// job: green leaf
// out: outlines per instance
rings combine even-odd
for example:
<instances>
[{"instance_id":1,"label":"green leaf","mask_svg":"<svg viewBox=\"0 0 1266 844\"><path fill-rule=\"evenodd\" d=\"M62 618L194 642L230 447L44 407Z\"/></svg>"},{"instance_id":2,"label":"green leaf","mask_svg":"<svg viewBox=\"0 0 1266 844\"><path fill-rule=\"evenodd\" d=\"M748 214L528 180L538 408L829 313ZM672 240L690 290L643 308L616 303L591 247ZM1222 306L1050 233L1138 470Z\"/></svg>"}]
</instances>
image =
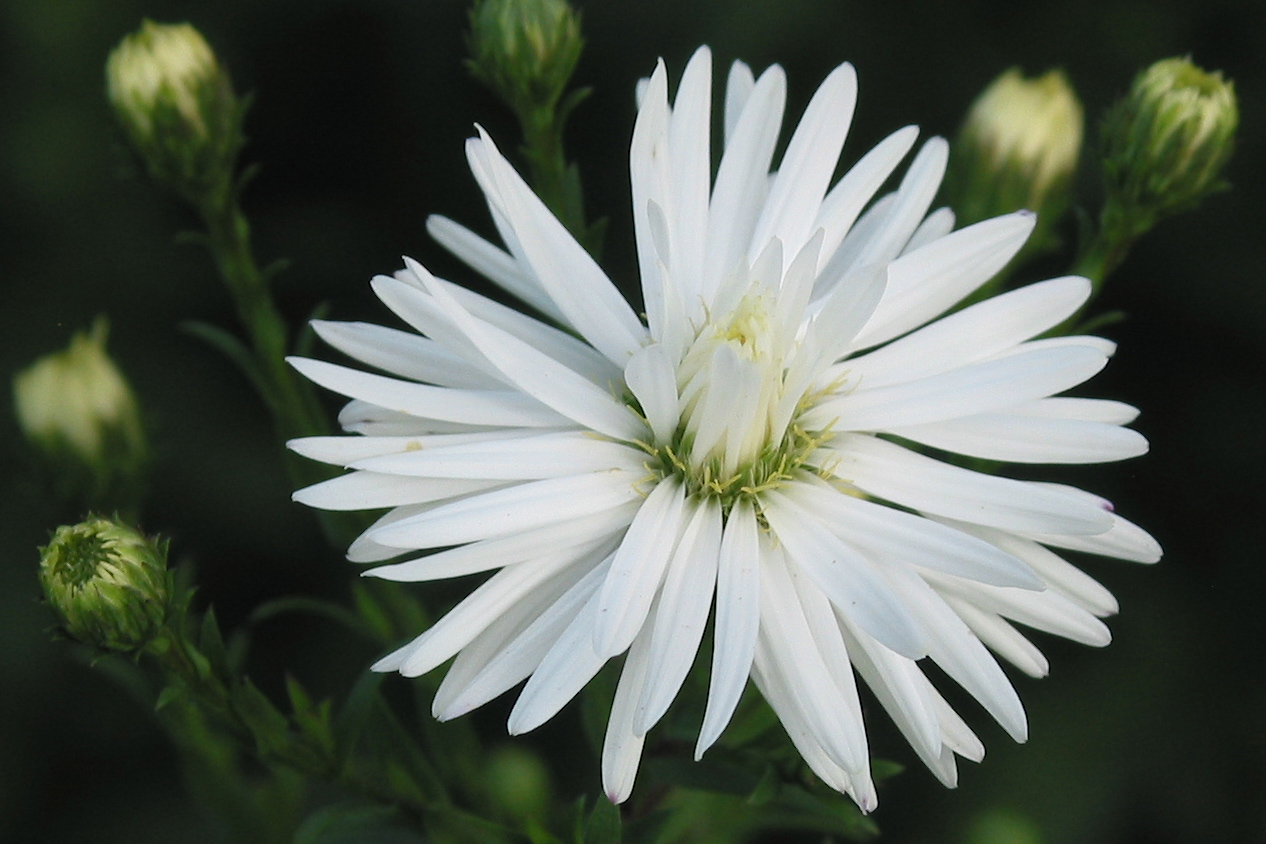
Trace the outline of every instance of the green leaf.
<instances>
[{"instance_id":1,"label":"green leaf","mask_svg":"<svg viewBox=\"0 0 1266 844\"><path fill-rule=\"evenodd\" d=\"M315 812L306 819L296 833L293 840L294 844L426 844L427 840L420 832L408 826L400 812L393 807L373 806L345 803L326 807Z\"/></svg>"},{"instance_id":2,"label":"green leaf","mask_svg":"<svg viewBox=\"0 0 1266 844\"><path fill-rule=\"evenodd\" d=\"M240 368L259 394L272 407L274 402L267 377L250 351L238 338L218 327L199 321L185 321L179 325L185 332L202 340L225 355Z\"/></svg>"},{"instance_id":3,"label":"green leaf","mask_svg":"<svg viewBox=\"0 0 1266 844\"><path fill-rule=\"evenodd\" d=\"M199 640L199 649L206 658L214 672L221 677L230 676L229 660L213 608L208 608L202 619Z\"/></svg>"},{"instance_id":4,"label":"green leaf","mask_svg":"<svg viewBox=\"0 0 1266 844\"><path fill-rule=\"evenodd\" d=\"M285 750L290 743L288 738L289 724L288 720L256 686L247 678L243 678L231 693L231 700L234 711L251 732L262 754L274 754Z\"/></svg>"},{"instance_id":5,"label":"green leaf","mask_svg":"<svg viewBox=\"0 0 1266 844\"><path fill-rule=\"evenodd\" d=\"M604 797L599 797L596 801L587 823L585 833L584 844L620 844L622 835L622 826L619 808Z\"/></svg>"},{"instance_id":6,"label":"green leaf","mask_svg":"<svg viewBox=\"0 0 1266 844\"><path fill-rule=\"evenodd\" d=\"M341 605L332 601L306 596L297 595L284 597L265 602L256 608L250 615L250 623L256 624L287 613L297 613L313 615L328 619L359 635L370 637L371 633L357 615Z\"/></svg>"},{"instance_id":7,"label":"green leaf","mask_svg":"<svg viewBox=\"0 0 1266 844\"><path fill-rule=\"evenodd\" d=\"M379 691L385 675L368 671L363 673L353 686L346 701L334 721L333 732L336 741L337 755L340 760L346 760L355 746L363 729L379 701Z\"/></svg>"}]
</instances>

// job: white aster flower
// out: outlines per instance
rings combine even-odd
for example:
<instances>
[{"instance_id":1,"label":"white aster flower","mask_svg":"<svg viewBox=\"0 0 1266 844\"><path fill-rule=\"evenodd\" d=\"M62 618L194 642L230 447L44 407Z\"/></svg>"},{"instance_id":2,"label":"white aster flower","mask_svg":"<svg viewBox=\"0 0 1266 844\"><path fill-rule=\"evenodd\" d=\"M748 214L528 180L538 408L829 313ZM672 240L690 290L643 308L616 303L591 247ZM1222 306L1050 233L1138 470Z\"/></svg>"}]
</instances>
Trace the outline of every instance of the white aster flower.
<instances>
[{"instance_id":1,"label":"white aster flower","mask_svg":"<svg viewBox=\"0 0 1266 844\"><path fill-rule=\"evenodd\" d=\"M1044 656L1012 623L1101 646L1116 603L1108 591L1049 549L1062 548L1145 562L1159 559L1159 546L1098 497L1069 487L994 477L927 456L918 446L994 461L1085 464L1140 455L1146 440L1125 427L1137 411L1118 402L1056 396L1096 374L1114 346L1092 336L1032 340L1076 311L1091 289L1081 277L1047 280L936 319L993 275L1019 250L1034 223L1024 212L955 230L947 208L928 212L946 162L946 143L934 137L920 149L895 191L873 199L916 139L913 126L895 132L830 185L856 100L855 70L845 63L828 76L807 107L776 170L770 168L786 100L784 72L774 65L756 79L745 64L734 64L726 88L724 145L715 179L710 167L711 57L700 48L685 70L672 105L662 62L643 88L631 149L632 191L645 323L482 133L468 142L468 157L507 252L444 217L431 218L429 232L460 258L543 315L539 321L434 276L417 263L372 285L383 302L422 335L361 323L316 322L316 331L333 346L389 376L305 358L292 363L315 382L351 398L340 419L354 437L315 437L291 443L298 453L355 471L295 493L298 501L326 509L392 508L349 549L354 562L377 562L419 549L426 554L367 572L391 580L422 581L496 571L432 628L373 667L416 677L456 656L434 700L436 718L456 718L527 680L509 718L510 733L530 731L552 717L613 657L625 654L602 754L604 786L612 801L628 798L646 735L676 697L713 615L710 690L695 755L701 755L721 734L751 676L813 771L868 811L876 805L856 676L865 682L930 769L948 786L956 782L955 754L979 761L983 746L923 674L925 657L963 687L1018 741L1027 735L1021 702L989 649L1032 676L1047 672Z\"/></svg>"}]
</instances>

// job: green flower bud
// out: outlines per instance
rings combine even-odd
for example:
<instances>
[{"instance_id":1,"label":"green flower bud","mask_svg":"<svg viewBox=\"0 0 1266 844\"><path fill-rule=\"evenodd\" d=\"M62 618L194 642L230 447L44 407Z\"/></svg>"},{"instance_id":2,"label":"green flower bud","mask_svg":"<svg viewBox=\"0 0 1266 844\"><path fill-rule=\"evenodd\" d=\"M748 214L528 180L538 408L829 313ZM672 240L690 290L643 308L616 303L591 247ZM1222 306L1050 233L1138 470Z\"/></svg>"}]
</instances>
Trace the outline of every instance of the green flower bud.
<instances>
[{"instance_id":1,"label":"green flower bud","mask_svg":"<svg viewBox=\"0 0 1266 844\"><path fill-rule=\"evenodd\" d=\"M538 109L552 109L565 89L581 53L583 45L578 16L565 0L479 0L471 10L470 66L472 74L522 115Z\"/></svg>"},{"instance_id":2,"label":"green flower bud","mask_svg":"<svg viewBox=\"0 0 1266 844\"><path fill-rule=\"evenodd\" d=\"M243 142L240 125L244 109L235 96L230 79L199 32L188 24L165 25L146 20L139 31L124 38L109 56L106 66L107 96L123 128L153 176L190 201L197 201L207 193L230 183L237 153Z\"/></svg>"},{"instance_id":3,"label":"green flower bud","mask_svg":"<svg viewBox=\"0 0 1266 844\"><path fill-rule=\"evenodd\" d=\"M147 448L137 400L128 382L106 352L107 321L99 317L90 331L75 333L68 348L42 358L14 377L14 398L18 421L25 436L52 466L63 488L88 495L88 504L124 505L123 501L102 500L113 489L138 486L147 460Z\"/></svg>"},{"instance_id":4,"label":"green flower bud","mask_svg":"<svg viewBox=\"0 0 1266 844\"><path fill-rule=\"evenodd\" d=\"M1205 196L1225 186L1219 177L1232 152L1239 118L1237 101L1232 82L1224 80L1220 72L1207 73L1185 58L1172 58L1155 63L1137 77L1129 94L1109 109L1102 128L1106 196L1105 226L1119 226L1126 236L1138 236L1164 217L1192 207Z\"/></svg>"},{"instance_id":5,"label":"green flower bud","mask_svg":"<svg viewBox=\"0 0 1266 844\"><path fill-rule=\"evenodd\" d=\"M47 600L68 636L102 649L135 652L151 640L166 620L172 586L166 566L166 544L150 540L134 529L111 519L92 518L78 525L58 527L49 544L41 550L40 580Z\"/></svg>"},{"instance_id":6,"label":"green flower bud","mask_svg":"<svg viewBox=\"0 0 1266 844\"><path fill-rule=\"evenodd\" d=\"M1041 247L1052 227L1069 205L1069 187L1078 164L1084 132L1083 108L1065 75L1057 69L1031 80L1024 77L1018 68L1009 69L993 81L979 96L970 110L954 147L946 185L947 197L963 225L1025 208L1038 213L1038 228L1030 242Z\"/></svg>"}]
</instances>

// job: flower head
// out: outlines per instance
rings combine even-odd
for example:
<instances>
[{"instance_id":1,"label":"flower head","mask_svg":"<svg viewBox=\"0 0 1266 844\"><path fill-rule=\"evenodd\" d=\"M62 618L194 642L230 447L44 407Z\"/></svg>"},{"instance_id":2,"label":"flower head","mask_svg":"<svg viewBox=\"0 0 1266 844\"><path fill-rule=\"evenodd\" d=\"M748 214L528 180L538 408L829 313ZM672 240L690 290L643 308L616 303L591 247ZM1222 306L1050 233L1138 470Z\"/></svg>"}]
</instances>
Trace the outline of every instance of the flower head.
<instances>
[{"instance_id":1,"label":"flower head","mask_svg":"<svg viewBox=\"0 0 1266 844\"><path fill-rule=\"evenodd\" d=\"M75 333L67 349L43 357L14 377L14 404L20 426L27 439L66 476L72 479L71 485L94 488L93 499L115 487L127 485L136 481L147 459L147 447L137 399L128 382L105 350L108 326L104 318L97 319L91 331Z\"/></svg>"},{"instance_id":2,"label":"flower head","mask_svg":"<svg viewBox=\"0 0 1266 844\"><path fill-rule=\"evenodd\" d=\"M1040 224L1053 222L1068 205L1068 186L1077 166L1083 138L1083 109L1064 73L1055 69L1033 79L1025 78L1016 67L999 76L980 95L971 108L954 149L947 177L948 194L961 221L973 222L1024 208L1038 213Z\"/></svg>"},{"instance_id":3,"label":"flower head","mask_svg":"<svg viewBox=\"0 0 1266 844\"><path fill-rule=\"evenodd\" d=\"M1233 83L1224 80L1220 72L1206 72L1184 57L1158 61L1136 77L1131 91L1109 110L1102 129L1105 180L1110 208L1133 221L1134 228L1145 231L1158 219L1188 208L1222 186L1220 175L1233 150L1239 115Z\"/></svg>"},{"instance_id":4,"label":"flower head","mask_svg":"<svg viewBox=\"0 0 1266 844\"><path fill-rule=\"evenodd\" d=\"M723 733L750 676L814 771L869 810L876 804L856 676L867 683L928 766L949 785L956 781L955 754L978 760L984 749L920 669L926 657L967 690L1017 739L1025 738L1025 716L1015 692L988 647L1032 675L1046 672L1045 659L1012 622L1102 646L1115 604L1107 591L1063 560L1051 546L1148 561L1160 556L1155 543L1095 496L1068 487L994 477L923 454L922 447L992 460L1070 463L1114 460L1143 453L1147 443L1127 428L1134 409L1114 402L1053 396L1088 379L1104 365L1113 345L1093 337L1032 340L1076 310L1090 292L1084 278L1048 280L942 317L1013 257L1033 227L1032 214L1016 213L953 232L953 214L929 210L945 167L948 146L938 137L925 142L894 191L874 197L916 140L913 126L892 134L831 185L852 114L857 82L849 64L832 72L808 105L776 170L771 166L785 100L785 76L777 65L756 77L740 62L729 71L720 169L711 173L711 56L702 48L688 64L671 106L662 62L644 88L632 141L631 176L645 323L482 133L468 142L467 154L506 250L443 218L431 218L430 232L459 257L545 316L536 320L436 277L416 262L372 285L385 304L422 335L360 323L316 323L325 341L387 376L304 358L292 361L308 378L352 398L340 421L355 436L298 439L295 451L354 471L295 493L298 501L329 509L391 508L348 551L353 561L379 562L419 549L428 553L368 573L406 582L496 572L439 622L374 667L416 677L457 656L433 702L437 718L455 718L527 680L508 721L511 733L527 732L556 714L612 656L626 655L606 734L602 776L609 797L623 801L631 791L645 737L673 703L713 617L710 689L696 751L700 755Z\"/></svg>"},{"instance_id":5,"label":"flower head","mask_svg":"<svg viewBox=\"0 0 1266 844\"><path fill-rule=\"evenodd\" d=\"M230 79L202 35L190 24L159 24L146 20L138 31L124 38L109 56L106 67L107 96L124 130L154 177L187 198L198 197L229 174L242 141L240 123L244 107L236 99Z\"/></svg>"},{"instance_id":6,"label":"flower head","mask_svg":"<svg viewBox=\"0 0 1266 844\"><path fill-rule=\"evenodd\" d=\"M46 597L68 635L87 644L108 650L133 651L147 644L166 620L171 586L166 566L165 545L151 541L131 527L111 519L91 518L83 523L59 527L46 547L42 548L40 578Z\"/></svg>"}]
</instances>

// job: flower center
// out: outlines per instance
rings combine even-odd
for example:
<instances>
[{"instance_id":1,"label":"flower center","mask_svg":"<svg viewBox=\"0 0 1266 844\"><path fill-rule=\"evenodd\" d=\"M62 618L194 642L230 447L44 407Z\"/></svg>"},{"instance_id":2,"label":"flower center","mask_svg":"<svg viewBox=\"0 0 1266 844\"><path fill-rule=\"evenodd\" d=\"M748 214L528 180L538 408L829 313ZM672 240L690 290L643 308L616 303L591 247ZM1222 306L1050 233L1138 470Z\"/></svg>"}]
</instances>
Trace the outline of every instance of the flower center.
<instances>
[{"instance_id":1,"label":"flower center","mask_svg":"<svg viewBox=\"0 0 1266 844\"><path fill-rule=\"evenodd\" d=\"M796 420L818 399L805 391L805 379L793 372L800 343L776 320L773 297L768 290L755 289L747 293L728 314L708 319L697 331L675 372L679 397L679 423L669 442L657 442L647 448L653 459L647 463L656 479L677 477L690 495L718 497L726 513L741 497L750 497L782 485L805 465L830 432L805 430Z\"/></svg>"}]
</instances>

